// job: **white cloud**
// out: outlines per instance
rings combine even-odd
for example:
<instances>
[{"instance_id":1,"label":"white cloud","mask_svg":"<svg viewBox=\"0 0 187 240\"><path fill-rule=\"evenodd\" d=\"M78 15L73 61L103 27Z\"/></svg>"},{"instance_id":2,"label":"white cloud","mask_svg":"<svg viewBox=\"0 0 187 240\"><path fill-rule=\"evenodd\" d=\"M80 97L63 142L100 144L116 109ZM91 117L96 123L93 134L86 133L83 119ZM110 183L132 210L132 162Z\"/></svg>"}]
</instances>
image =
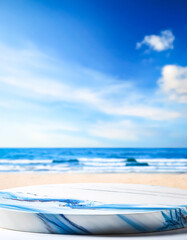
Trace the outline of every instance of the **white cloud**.
<instances>
[{"instance_id":1,"label":"white cloud","mask_svg":"<svg viewBox=\"0 0 187 240\"><path fill-rule=\"evenodd\" d=\"M0 147L86 147L84 146L91 147L95 147L104 146L98 141L96 141L87 137L83 137L79 135L75 135L78 130L77 128L66 123L61 123L41 122L39 120L37 124L33 124L33 122L27 122L21 123L21 121L15 121L17 120L12 121L12 119L4 119L0 118Z\"/></svg>"},{"instance_id":2,"label":"white cloud","mask_svg":"<svg viewBox=\"0 0 187 240\"><path fill-rule=\"evenodd\" d=\"M8 102L4 101L0 101L0 107L5 108L9 108L10 106L10 104Z\"/></svg>"},{"instance_id":3,"label":"white cloud","mask_svg":"<svg viewBox=\"0 0 187 240\"><path fill-rule=\"evenodd\" d=\"M51 134L43 132L34 132L29 135L30 139L29 138L30 142L29 148L31 146L35 147L39 146L40 147L60 147L58 148L65 147L71 147L69 148L76 147L81 147L79 148L86 147L100 147L104 146L103 143L87 137L76 136L68 134L56 133L51 133ZM20 144L19 145L16 143L17 146L19 147L23 146ZM8 146L10 145L5 145Z\"/></svg>"},{"instance_id":4,"label":"white cloud","mask_svg":"<svg viewBox=\"0 0 187 240\"><path fill-rule=\"evenodd\" d=\"M32 94L35 94L35 96L39 96L46 97L51 99L55 99L63 101L72 102L79 102L96 103L98 99L97 94L93 92L86 88L79 88L74 86L68 85L58 81L45 78L42 78L32 77L28 75L26 76L20 75L22 76L6 77L0 78L0 81L6 84L8 84L19 88Z\"/></svg>"},{"instance_id":5,"label":"white cloud","mask_svg":"<svg viewBox=\"0 0 187 240\"><path fill-rule=\"evenodd\" d=\"M145 45L149 47L149 48L159 52L162 51L170 49L173 49L173 42L175 38L173 34L170 30L164 30L166 31L161 31L160 35L151 35L145 36L143 40L140 42L138 42L136 46L137 48L138 49L142 47L142 45Z\"/></svg>"},{"instance_id":6,"label":"white cloud","mask_svg":"<svg viewBox=\"0 0 187 240\"><path fill-rule=\"evenodd\" d=\"M112 139L127 140L136 140L137 138L136 132L132 131L132 123L129 121L124 121L122 122L115 123L111 122L110 123L106 122L101 122L96 125L92 126L88 131L91 135L108 139Z\"/></svg>"},{"instance_id":7,"label":"white cloud","mask_svg":"<svg viewBox=\"0 0 187 240\"><path fill-rule=\"evenodd\" d=\"M125 105L125 104L121 106L110 106L110 105L103 107L103 111L110 114L122 116L131 116L138 117L155 120L163 120L174 119L180 117L180 113L176 111L172 111L164 109L161 109L157 107L153 107L139 104L135 105Z\"/></svg>"},{"instance_id":8,"label":"white cloud","mask_svg":"<svg viewBox=\"0 0 187 240\"><path fill-rule=\"evenodd\" d=\"M151 136L155 134L149 130L151 129L145 129L145 126L142 126L141 128L135 124L131 121L129 120L125 120L127 121L111 122L100 122L92 126L88 129L88 133L93 136L95 136L111 140L115 139L120 140L130 141L134 141L138 140L140 136Z\"/></svg>"},{"instance_id":9,"label":"white cloud","mask_svg":"<svg viewBox=\"0 0 187 240\"><path fill-rule=\"evenodd\" d=\"M158 83L162 92L166 93L169 97L170 100L175 100L182 103L187 103L187 67L183 67L176 65L167 65L163 67L162 72L162 76L159 80Z\"/></svg>"},{"instance_id":10,"label":"white cloud","mask_svg":"<svg viewBox=\"0 0 187 240\"><path fill-rule=\"evenodd\" d=\"M0 133L1 137L0 142L0 147L38 147L97 147L106 146L104 139L111 140L112 146L116 142L114 140L136 142L146 136L153 136L157 130L152 124L155 119L154 123L160 126L159 120L172 120L184 116L183 110L181 106L176 110L179 105L176 103L171 105L170 101L162 101L160 97L158 102L157 88L148 91L142 90L140 91L133 82L118 78L93 70L56 60L34 49L16 49L0 45L0 109L1 113L0 122ZM159 87L162 91L162 96L168 94L170 98L174 99L180 102L186 102L186 68L173 65L168 65L163 68L162 77L159 81ZM101 142L94 140L94 136L100 138ZM128 121L122 121L125 119L131 119ZM170 121L171 124L176 121Z\"/></svg>"},{"instance_id":11,"label":"white cloud","mask_svg":"<svg viewBox=\"0 0 187 240\"><path fill-rule=\"evenodd\" d=\"M36 50L29 49L23 50L16 50L6 47L0 45L1 54L0 57L0 83L6 85L7 89L18 95L33 99L42 99L42 101L56 101L65 102L78 105L77 104L86 106L100 112L107 114L119 116L128 116L139 117L148 119L161 120L177 118L181 115L174 110L170 110L165 107L159 107L152 105L154 92L151 96L146 96L138 91L135 85L134 85L128 81L122 80L88 69L55 60Z\"/></svg>"},{"instance_id":12,"label":"white cloud","mask_svg":"<svg viewBox=\"0 0 187 240\"><path fill-rule=\"evenodd\" d=\"M88 105L93 108L97 109L101 112L112 115L127 116L131 116L151 119L158 120L163 120L176 118L180 116L178 112L151 106L146 105L142 103L137 102L135 103L131 103L130 98L136 98L134 97L130 97L130 93L126 94L123 98L116 96L116 100L114 95L118 95L115 90L120 88L120 91L125 90L123 85L119 86L115 85L114 87L109 86L104 89L97 92L96 90L84 88L80 89L78 87L65 85L65 84L53 81L46 79L31 79L27 78L27 82L20 77L18 78L5 78L1 81L20 88L27 92L36 94L40 97L43 96L44 98L57 100ZM129 88L128 89L129 92L133 91L133 89Z\"/></svg>"},{"instance_id":13,"label":"white cloud","mask_svg":"<svg viewBox=\"0 0 187 240\"><path fill-rule=\"evenodd\" d=\"M32 123L26 125L31 129L35 129L35 131L50 132L55 132L53 131L58 132L63 131L78 132L79 130L79 128L77 127L61 121L60 123L56 122L42 121L38 120L36 124Z\"/></svg>"}]
</instances>

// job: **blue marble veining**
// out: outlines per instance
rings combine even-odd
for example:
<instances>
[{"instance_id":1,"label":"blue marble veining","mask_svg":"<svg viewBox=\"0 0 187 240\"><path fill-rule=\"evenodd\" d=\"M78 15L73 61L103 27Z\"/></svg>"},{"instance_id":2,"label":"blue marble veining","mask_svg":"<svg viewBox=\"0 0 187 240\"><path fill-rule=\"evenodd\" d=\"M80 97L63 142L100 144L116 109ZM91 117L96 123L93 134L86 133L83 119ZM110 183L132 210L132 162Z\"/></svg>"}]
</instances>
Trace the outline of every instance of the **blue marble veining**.
<instances>
[{"instance_id":1,"label":"blue marble veining","mask_svg":"<svg viewBox=\"0 0 187 240\"><path fill-rule=\"evenodd\" d=\"M68 216L61 214L57 216L54 215L38 214L38 216L44 223L47 227L50 233L54 233L69 234L92 234L87 229L82 226L79 225L68 219Z\"/></svg>"},{"instance_id":2,"label":"blue marble veining","mask_svg":"<svg viewBox=\"0 0 187 240\"><path fill-rule=\"evenodd\" d=\"M164 225L163 227L159 229L159 231L168 230L174 229L187 227L187 208L180 208L176 209L171 209L167 211L163 211L161 212L163 217L165 221L164 220Z\"/></svg>"},{"instance_id":3,"label":"blue marble veining","mask_svg":"<svg viewBox=\"0 0 187 240\"><path fill-rule=\"evenodd\" d=\"M94 209L110 210L110 211L118 209L123 210L129 210L137 212L152 211L170 209L175 209L179 207L181 208L183 207L187 207L187 203L186 205L167 205L159 204L155 205L131 204L108 204L100 202L92 201L87 201L76 199L69 199L47 198L40 198L36 195L30 194L27 193L27 197L22 194L18 192L15 193L7 192L0 191L0 207L4 207L5 208L25 211L38 212L38 211L45 212L51 211L51 208L50 210L46 210L45 205L45 203L51 203L51 206L53 210L56 206L56 209L60 211L62 210L71 208L72 209L83 209L96 210ZM37 208L32 207L34 202L37 203ZM21 206L19 205L21 202Z\"/></svg>"},{"instance_id":4,"label":"blue marble veining","mask_svg":"<svg viewBox=\"0 0 187 240\"><path fill-rule=\"evenodd\" d=\"M87 234L136 233L158 231L164 231L174 229L187 227L187 191L176 189L152 186L117 184L64 184L60 185L50 185L27 187L18 189L14 189L6 191L0 191L0 227L8 228L17 230L39 232L66 234Z\"/></svg>"}]
</instances>

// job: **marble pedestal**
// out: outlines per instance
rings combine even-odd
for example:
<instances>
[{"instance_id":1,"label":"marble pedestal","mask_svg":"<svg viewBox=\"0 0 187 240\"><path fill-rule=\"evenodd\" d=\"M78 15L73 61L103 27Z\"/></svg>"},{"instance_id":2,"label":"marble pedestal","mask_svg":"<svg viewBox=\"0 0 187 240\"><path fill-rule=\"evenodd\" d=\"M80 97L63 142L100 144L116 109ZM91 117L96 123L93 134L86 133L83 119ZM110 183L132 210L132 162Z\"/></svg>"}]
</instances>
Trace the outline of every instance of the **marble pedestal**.
<instances>
[{"instance_id":1,"label":"marble pedestal","mask_svg":"<svg viewBox=\"0 0 187 240\"><path fill-rule=\"evenodd\" d=\"M187 191L179 189L145 185L123 184L63 184L59 185L48 185L27 187L11 189L0 191L0 227L3 228L21 231L43 233L83 235L106 234L126 234L130 233L137 234L151 232L158 232L167 231L175 229L181 229L187 227Z\"/></svg>"}]
</instances>

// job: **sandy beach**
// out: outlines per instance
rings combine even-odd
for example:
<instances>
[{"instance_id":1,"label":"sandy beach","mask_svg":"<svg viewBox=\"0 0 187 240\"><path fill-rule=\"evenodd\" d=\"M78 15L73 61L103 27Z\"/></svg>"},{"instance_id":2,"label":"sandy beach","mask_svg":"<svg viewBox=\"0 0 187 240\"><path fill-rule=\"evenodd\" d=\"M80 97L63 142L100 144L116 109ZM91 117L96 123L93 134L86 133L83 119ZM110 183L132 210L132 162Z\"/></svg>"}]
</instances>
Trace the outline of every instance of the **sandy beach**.
<instances>
[{"instance_id":1,"label":"sandy beach","mask_svg":"<svg viewBox=\"0 0 187 240\"><path fill-rule=\"evenodd\" d=\"M48 184L74 183L89 183L93 182L102 183L123 183L144 184L166 186L179 188L187 190L187 174L133 174L135 173L127 174L83 174L61 173L0 173L0 189L33 185Z\"/></svg>"}]
</instances>

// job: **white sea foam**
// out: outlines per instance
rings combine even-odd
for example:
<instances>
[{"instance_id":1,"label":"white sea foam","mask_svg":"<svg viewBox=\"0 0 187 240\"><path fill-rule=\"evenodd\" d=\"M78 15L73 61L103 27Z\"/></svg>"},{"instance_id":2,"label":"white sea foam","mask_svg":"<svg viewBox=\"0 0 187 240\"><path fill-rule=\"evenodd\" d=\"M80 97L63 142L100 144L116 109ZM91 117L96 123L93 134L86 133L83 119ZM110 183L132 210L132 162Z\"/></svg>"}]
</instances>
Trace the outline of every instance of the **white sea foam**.
<instances>
[{"instance_id":1,"label":"white sea foam","mask_svg":"<svg viewBox=\"0 0 187 240\"><path fill-rule=\"evenodd\" d=\"M114 158L78 158L76 164L70 158L70 162L66 158L63 162L63 159L55 162L51 160L47 159L42 160L38 159L33 160L23 159L10 160L6 159L0 159L0 171L3 172L9 171L28 172L38 171L61 172L96 172L105 173L114 172L118 173L127 172L143 172L147 173L152 172L158 172L162 173L166 172L170 173L179 172L187 172L187 159L166 159L162 158L156 159L136 159L137 163L135 162L130 162L126 160L128 159ZM142 165L138 165L138 163L147 163L147 166Z\"/></svg>"},{"instance_id":2,"label":"white sea foam","mask_svg":"<svg viewBox=\"0 0 187 240\"><path fill-rule=\"evenodd\" d=\"M11 160L7 159L0 159L0 164L2 163L17 164L35 164L39 163L43 164L48 163L52 163L52 160L39 160L33 159L35 160L23 159L15 160L9 159Z\"/></svg>"}]
</instances>

